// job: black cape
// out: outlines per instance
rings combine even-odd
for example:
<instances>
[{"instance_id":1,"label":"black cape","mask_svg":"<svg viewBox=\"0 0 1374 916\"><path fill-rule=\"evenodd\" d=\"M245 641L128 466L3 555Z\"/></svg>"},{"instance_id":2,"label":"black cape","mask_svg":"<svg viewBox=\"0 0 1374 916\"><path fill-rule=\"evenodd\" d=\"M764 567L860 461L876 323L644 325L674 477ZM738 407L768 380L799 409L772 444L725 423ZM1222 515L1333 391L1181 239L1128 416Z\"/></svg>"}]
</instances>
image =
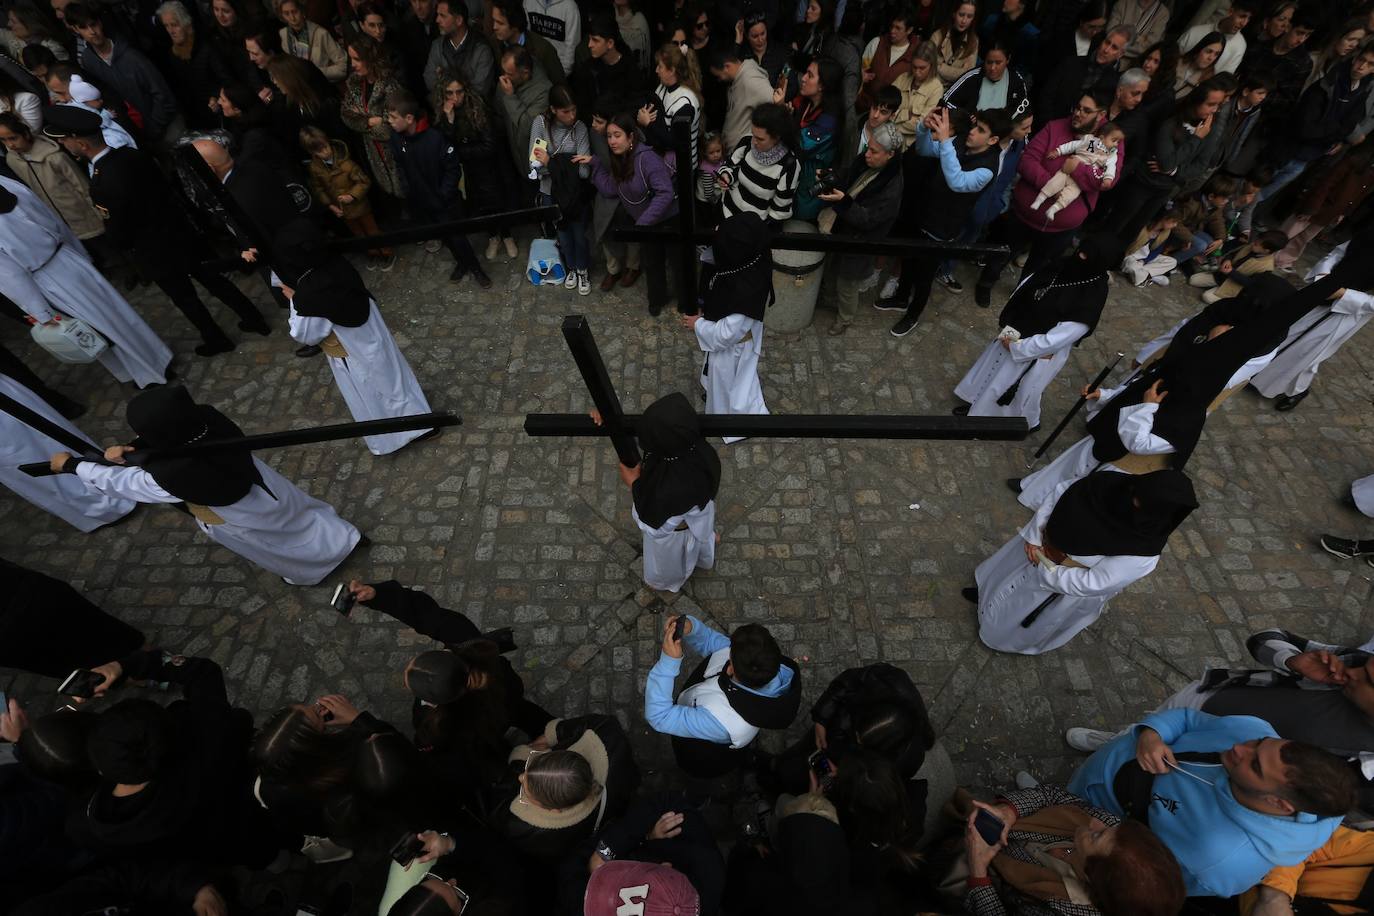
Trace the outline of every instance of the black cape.
<instances>
[{"instance_id":1,"label":"black cape","mask_svg":"<svg viewBox=\"0 0 1374 916\"><path fill-rule=\"evenodd\" d=\"M196 404L184 387L168 385L141 392L129 402L126 420L137 435L132 444L136 450L171 448L203 441L244 435L242 429L215 408ZM183 501L209 506L226 506L245 498L255 483L270 494L253 460L252 453L246 450L226 450L210 454L182 457L145 457L137 463L165 490Z\"/></svg>"},{"instance_id":2,"label":"black cape","mask_svg":"<svg viewBox=\"0 0 1374 916\"><path fill-rule=\"evenodd\" d=\"M329 250L323 235L311 224L298 220L282 230L276 240L276 249L281 262L282 278L295 290L292 306L300 316L324 318L340 326L353 328L365 324L369 318L372 298L361 277L351 263L340 255Z\"/></svg>"},{"instance_id":3,"label":"black cape","mask_svg":"<svg viewBox=\"0 0 1374 916\"><path fill-rule=\"evenodd\" d=\"M1105 471L1094 472L1066 489L1052 511L1045 527L1045 540L1054 547L1070 555L1089 556L1159 556L1170 535L1199 505L1190 479L1181 471L1165 469L1142 475Z\"/></svg>"},{"instance_id":4,"label":"black cape","mask_svg":"<svg viewBox=\"0 0 1374 916\"><path fill-rule=\"evenodd\" d=\"M1092 336L1106 303L1109 289L1108 272L1122 264L1125 246L1117 238L1108 234L1094 234L1085 238L1075 254L1053 266L1041 267L1016 288L999 317L1001 325L1014 327L1024 338L1043 333L1062 322L1080 322L1090 329L1084 337Z\"/></svg>"},{"instance_id":5,"label":"black cape","mask_svg":"<svg viewBox=\"0 0 1374 916\"><path fill-rule=\"evenodd\" d=\"M645 410L636 430L638 440L643 452L640 477L632 485L632 497L637 514L644 523L653 528L661 527L669 518L686 513L695 507L704 507L718 492L721 475L721 463L714 449L701 434L698 415L684 395L675 392L656 401Z\"/></svg>"},{"instance_id":6,"label":"black cape","mask_svg":"<svg viewBox=\"0 0 1374 916\"><path fill-rule=\"evenodd\" d=\"M713 247L715 269L706 280L702 312L705 319L718 321L732 314L743 314L754 320L763 321L766 309L774 300L772 277L771 236L763 220L754 213L742 212L727 218L720 224Z\"/></svg>"}]
</instances>

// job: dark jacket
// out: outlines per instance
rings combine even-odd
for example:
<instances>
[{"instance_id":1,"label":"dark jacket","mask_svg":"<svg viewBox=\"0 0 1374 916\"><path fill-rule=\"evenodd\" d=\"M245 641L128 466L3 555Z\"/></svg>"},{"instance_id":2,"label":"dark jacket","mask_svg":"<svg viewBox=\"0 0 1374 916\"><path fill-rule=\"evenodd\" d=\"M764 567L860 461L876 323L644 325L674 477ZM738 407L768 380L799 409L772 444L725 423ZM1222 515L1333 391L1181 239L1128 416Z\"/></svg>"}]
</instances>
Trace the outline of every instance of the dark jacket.
<instances>
[{"instance_id":1,"label":"dark jacket","mask_svg":"<svg viewBox=\"0 0 1374 916\"><path fill-rule=\"evenodd\" d=\"M196 261L205 259L209 250L191 224L170 186L149 154L129 147L110 149L95 163L91 180L92 201L106 213L106 233L118 244L129 250L144 275L150 277L186 273Z\"/></svg>"},{"instance_id":2,"label":"dark jacket","mask_svg":"<svg viewBox=\"0 0 1374 916\"><path fill-rule=\"evenodd\" d=\"M101 87L109 86L142 114L145 134L159 139L178 114L178 107L173 93L162 74L148 58L119 38L113 38L112 54L108 63L86 44L79 49L78 60L82 68Z\"/></svg>"},{"instance_id":3,"label":"dark jacket","mask_svg":"<svg viewBox=\"0 0 1374 916\"><path fill-rule=\"evenodd\" d=\"M577 106L579 118L590 123L597 101L612 92L628 106L639 100L645 90L643 73L637 65L632 54L626 51L616 65L609 65L600 60L588 57L575 65L569 80Z\"/></svg>"},{"instance_id":4,"label":"dark jacket","mask_svg":"<svg viewBox=\"0 0 1374 916\"><path fill-rule=\"evenodd\" d=\"M422 22L415 17L408 5L397 31L403 58L406 64L404 72L398 75L417 98L424 98L428 93L425 68L430 49L439 35L438 29L432 17L428 22Z\"/></svg>"},{"instance_id":5,"label":"dark jacket","mask_svg":"<svg viewBox=\"0 0 1374 916\"><path fill-rule=\"evenodd\" d=\"M1071 56L1054 65L1038 92L1035 108L1037 122L1042 125L1054 119L1070 116L1074 105L1086 94L1100 91L1111 97L1115 92L1120 73L1116 61L1106 65L1098 64L1095 58L1103 38L1099 37L1093 41L1086 56Z\"/></svg>"},{"instance_id":6,"label":"dark jacket","mask_svg":"<svg viewBox=\"0 0 1374 916\"><path fill-rule=\"evenodd\" d=\"M1016 179L1018 165L1027 145L1027 140L1014 141L1002 152L997 173L993 181L981 191L970 218L970 225L980 229L987 226L1010 207L1010 194L1012 186Z\"/></svg>"},{"instance_id":7,"label":"dark jacket","mask_svg":"<svg viewBox=\"0 0 1374 916\"><path fill-rule=\"evenodd\" d=\"M1351 89L1349 84L1350 64L1344 63L1335 67L1305 91L1299 100L1289 143L1290 157L1305 161L1312 161L1321 157L1333 144L1343 141L1359 125L1365 114L1367 97L1374 82L1374 77L1366 77L1357 88Z\"/></svg>"},{"instance_id":8,"label":"dark jacket","mask_svg":"<svg viewBox=\"0 0 1374 916\"><path fill-rule=\"evenodd\" d=\"M910 779L920 768L926 751L935 743L935 733L930 724L923 698L906 671L886 663L878 663L864 667L848 669L832 680L810 710L813 722L826 728L828 753L833 760L841 761L847 751L857 747L854 731L856 722L865 710L881 703L892 703L904 708L918 725L917 734L899 762L904 777Z\"/></svg>"},{"instance_id":9,"label":"dark jacket","mask_svg":"<svg viewBox=\"0 0 1374 916\"><path fill-rule=\"evenodd\" d=\"M941 105L953 109L957 109L971 114L976 110L983 78L983 68L979 66L971 69L952 84L941 99ZM1007 96L1006 110L1012 114L1013 119L1018 118L1029 104L1028 87L1023 77L1013 68L1009 66L1003 78L1009 81Z\"/></svg>"},{"instance_id":10,"label":"dark jacket","mask_svg":"<svg viewBox=\"0 0 1374 916\"><path fill-rule=\"evenodd\" d=\"M855 236L865 239L882 239L889 234L900 210L903 194L903 171L900 157L894 156L879 174L854 197L847 196L834 206L837 216L832 231L838 235ZM872 266L872 256L865 254L838 254L835 266L839 276L845 279L857 279L867 275ZM858 156L849 164L839 187L847 191L868 168L864 156Z\"/></svg>"},{"instance_id":11,"label":"dark jacket","mask_svg":"<svg viewBox=\"0 0 1374 916\"><path fill-rule=\"evenodd\" d=\"M463 171L456 147L436 130L431 129L427 120L422 120L413 135L393 133L391 140L393 154L403 180L408 204L416 216L435 218L461 210L462 200L459 189Z\"/></svg>"},{"instance_id":12,"label":"dark jacket","mask_svg":"<svg viewBox=\"0 0 1374 916\"><path fill-rule=\"evenodd\" d=\"M214 42L202 38L196 34L190 59L186 60L168 50L163 57L163 69L189 128L204 129L216 126L216 115L208 108L208 99L217 96L222 87L236 81L229 65Z\"/></svg>"}]
</instances>

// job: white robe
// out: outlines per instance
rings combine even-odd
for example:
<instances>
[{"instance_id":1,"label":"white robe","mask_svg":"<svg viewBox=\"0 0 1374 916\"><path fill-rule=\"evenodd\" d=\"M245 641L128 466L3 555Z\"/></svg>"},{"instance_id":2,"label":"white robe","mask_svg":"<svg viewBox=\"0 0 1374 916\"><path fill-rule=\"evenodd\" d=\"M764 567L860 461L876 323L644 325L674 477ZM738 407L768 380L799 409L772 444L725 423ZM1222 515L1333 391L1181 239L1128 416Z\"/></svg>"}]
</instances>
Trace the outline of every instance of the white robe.
<instances>
[{"instance_id":1,"label":"white robe","mask_svg":"<svg viewBox=\"0 0 1374 916\"><path fill-rule=\"evenodd\" d=\"M764 324L743 314L732 314L718 321L699 319L695 325L695 333L700 347L707 355L700 380L707 393L706 414L768 414L758 376L758 364L762 347ZM724 437L727 445L744 437Z\"/></svg>"},{"instance_id":2,"label":"white robe","mask_svg":"<svg viewBox=\"0 0 1374 916\"><path fill-rule=\"evenodd\" d=\"M32 428L0 410L0 481L17 495L57 516L85 533L121 519L137 506L134 501L90 491L77 477L66 473L37 479L17 469L20 464L46 462L57 451L71 451L69 447ZM76 436L89 441L88 437L30 390L0 373L0 391Z\"/></svg>"},{"instance_id":3,"label":"white robe","mask_svg":"<svg viewBox=\"0 0 1374 916\"><path fill-rule=\"evenodd\" d=\"M1317 375L1321 364L1336 353L1342 345L1364 326L1374 314L1374 297L1368 293L1350 289L1336 302L1313 309L1292 325L1284 344L1279 347L1279 353L1265 370L1255 375L1251 384L1266 398L1282 395L1294 396L1308 390ZM1330 254L1308 277L1324 276L1334 263ZM1303 336L1306 331L1319 322L1322 326ZM1335 251L1343 253L1344 244Z\"/></svg>"},{"instance_id":4,"label":"white robe","mask_svg":"<svg viewBox=\"0 0 1374 916\"><path fill-rule=\"evenodd\" d=\"M640 519L636 509L632 506L632 516L643 535L644 579L647 585L656 590L678 592L696 568L709 569L715 565L715 502L711 500L703 507L694 507L685 514L671 517L655 530ZM684 522L687 527L683 530L677 530Z\"/></svg>"},{"instance_id":5,"label":"white robe","mask_svg":"<svg viewBox=\"0 0 1374 916\"><path fill-rule=\"evenodd\" d=\"M362 536L328 504L311 497L259 459L253 460L270 494L255 484L246 496L231 505L212 507L225 523L211 526L196 518L195 523L211 539L294 585L316 585L343 562ZM147 471L136 467L116 467L84 462L77 466L78 477L94 490L147 503L177 503L182 501L162 488Z\"/></svg>"},{"instance_id":6,"label":"white robe","mask_svg":"<svg viewBox=\"0 0 1374 916\"><path fill-rule=\"evenodd\" d=\"M1007 351L999 340L993 340L955 388L955 395L970 404L968 416L985 417L1024 417L1031 428L1040 425L1040 408L1043 391L1065 366L1074 343L1089 333L1088 325L1071 321L1058 323L1045 332L1013 342ZM1011 403L1004 406L996 402L1020 378L1020 383Z\"/></svg>"},{"instance_id":7,"label":"white robe","mask_svg":"<svg viewBox=\"0 0 1374 916\"><path fill-rule=\"evenodd\" d=\"M24 185L3 177L0 184L20 199L10 214L0 214L0 291L39 323L54 319L54 309L87 322L112 344L98 359L119 382L134 381L140 388L166 382L165 372L173 354L149 326L90 263L81 244L67 226Z\"/></svg>"},{"instance_id":8,"label":"white robe","mask_svg":"<svg viewBox=\"0 0 1374 916\"><path fill-rule=\"evenodd\" d=\"M1023 543L1041 544L1043 528L1058 501L1074 481L1064 481L1045 499L1030 522L996 553L977 567L974 575L979 593L979 635L984 644L995 650L1033 655L1059 648L1100 617L1110 598L1155 569L1161 557L1072 555L1072 559L1086 568L1057 565L1052 569L1028 563ZM1021 626L1022 621L1044 601L1057 593L1058 597L1042 611L1030 627Z\"/></svg>"},{"instance_id":9,"label":"white robe","mask_svg":"<svg viewBox=\"0 0 1374 916\"><path fill-rule=\"evenodd\" d=\"M303 344L317 345L333 332L348 354L346 358L326 357L340 391L354 419L361 421L428 413L431 409L416 377L388 329L374 300L370 301L368 321L356 328L337 325L325 318L299 316L292 305L289 314L289 330L292 338ZM368 448L376 456L396 451L429 430L419 430L364 437Z\"/></svg>"},{"instance_id":10,"label":"white robe","mask_svg":"<svg viewBox=\"0 0 1374 916\"><path fill-rule=\"evenodd\" d=\"M1374 476L1368 476L1353 482L1351 486L1351 495L1358 509L1367 516L1374 517Z\"/></svg>"}]
</instances>

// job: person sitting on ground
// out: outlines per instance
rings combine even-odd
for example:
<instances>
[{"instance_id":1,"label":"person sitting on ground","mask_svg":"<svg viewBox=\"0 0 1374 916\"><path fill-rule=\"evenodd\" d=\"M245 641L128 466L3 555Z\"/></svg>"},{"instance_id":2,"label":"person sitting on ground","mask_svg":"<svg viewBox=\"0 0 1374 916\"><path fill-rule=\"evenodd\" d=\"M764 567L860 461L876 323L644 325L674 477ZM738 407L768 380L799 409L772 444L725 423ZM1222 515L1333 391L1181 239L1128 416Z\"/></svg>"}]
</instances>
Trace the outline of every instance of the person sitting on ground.
<instances>
[{"instance_id":1,"label":"person sitting on ground","mask_svg":"<svg viewBox=\"0 0 1374 916\"><path fill-rule=\"evenodd\" d=\"M680 638L677 634L678 614L666 619L661 654L647 677L644 708L646 721L655 731L672 736L674 754L679 766L690 775L708 779L730 772L744 761L743 752L763 728L786 729L795 718L801 701L801 678L798 663L783 655L771 633L759 624L745 624L728 637L689 615L684 618ZM685 646L703 657L675 701L671 699L674 682L680 670Z\"/></svg>"},{"instance_id":2,"label":"person sitting on ground","mask_svg":"<svg viewBox=\"0 0 1374 916\"><path fill-rule=\"evenodd\" d=\"M1299 865L1277 867L1269 872L1260 883L1239 898L1240 916L1290 916L1311 906L1313 912L1342 914L1367 912L1370 904L1370 878L1374 873L1374 833L1341 825L1329 840Z\"/></svg>"},{"instance_id":3,"label":"person sitting on ground","mask_svg":"<svg viewBox=\"0 0 1374 916\"><path fill-rule=\"evenodd\" d=\"M1249 889L1275 865L1296 865L1328 840L1356 800L1356 777L1343 759L1311 745L1280 738L1267 723L1249 716L1218 717L1186 708L1149 715L1127 733L1107 743L1078 768L1067 789L1114 814L1147 823L1179 860L1189 896L1229 897Z\"/></svg>"},{"instance_id":4,"label":"person sitting on ground","mask_svg":"<svg viewBox=\"0 0 1374 916\"><path fill-rule=\"evenodd\" d=\"M1288 236L1281 230L1268 230L1258 234L1250 243L1243 245L1223 258L1217 267L1215 274L1203 271L1196 272L1189 280L1191 286L1205 289L1201 296L1202 301L1209 304L1238 295L1255 278L1275 271L1275 256L1288 242Z\"/></svg>"}]
</instances>

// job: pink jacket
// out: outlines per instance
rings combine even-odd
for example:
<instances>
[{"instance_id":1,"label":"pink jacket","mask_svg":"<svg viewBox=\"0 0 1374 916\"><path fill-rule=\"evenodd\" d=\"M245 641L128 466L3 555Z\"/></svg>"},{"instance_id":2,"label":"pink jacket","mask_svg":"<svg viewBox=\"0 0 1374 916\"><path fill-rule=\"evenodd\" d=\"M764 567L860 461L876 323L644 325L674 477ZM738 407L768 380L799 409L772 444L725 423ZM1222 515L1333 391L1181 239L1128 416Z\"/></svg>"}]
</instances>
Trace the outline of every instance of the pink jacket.
<instances>
[{"instance_id":1,"label":"pink jacket","mask_svg":"<svg viewBox=\"0 0 1374 916\"><path fill-rule=\"evenodd\" d=\"M1101 179L1091 165L1081 162L1071 176L1082 191L1082 195L1047 222L1042 212L1034 210L1031 206L1038 191L1062 167L1063 159L1049 160L1046 156L1063 144L1075 138L1068 117L1051 121L1032 137L1018 165L1018 175L1026 179L1017 182L1013 190L1012 207L1017 217L1028 226L1039 231L1055 233L1070 231L1079 227L1095 207L1101 190ZM1124 173L1126 145L1124 141L1116 149L1116 173L1118 186Z\"/></svg>"}]
</instances>

